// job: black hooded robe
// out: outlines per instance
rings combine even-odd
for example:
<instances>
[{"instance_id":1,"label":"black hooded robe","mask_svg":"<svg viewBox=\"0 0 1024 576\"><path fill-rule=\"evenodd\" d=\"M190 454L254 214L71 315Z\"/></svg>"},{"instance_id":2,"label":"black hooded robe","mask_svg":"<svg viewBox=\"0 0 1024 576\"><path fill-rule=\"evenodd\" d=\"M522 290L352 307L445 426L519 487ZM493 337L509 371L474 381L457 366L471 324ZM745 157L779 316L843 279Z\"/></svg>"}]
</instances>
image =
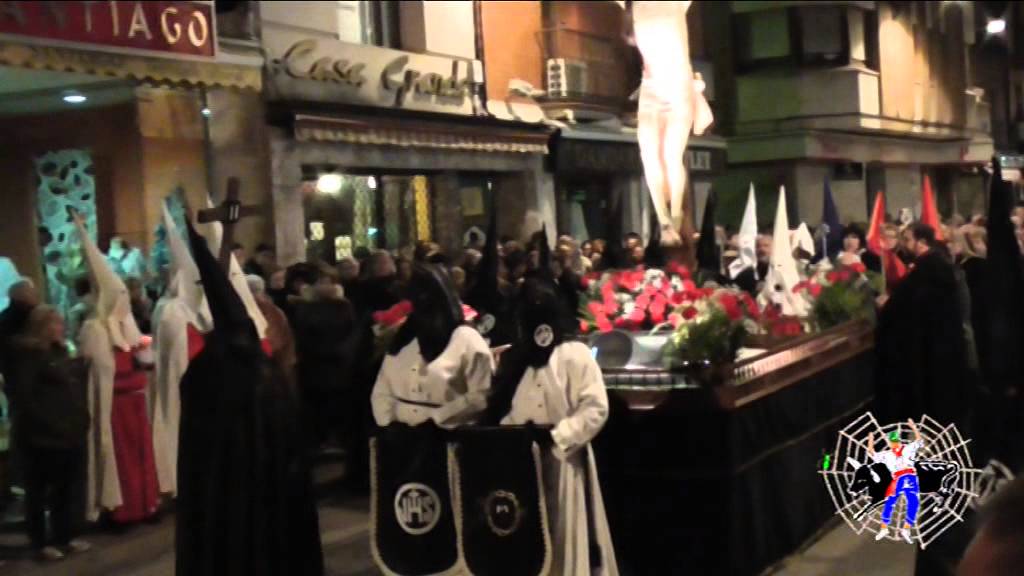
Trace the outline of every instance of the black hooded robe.
<instances>
[{"instance_id":1,"label":"black hooded robe","mask_svg":"<svg viewBox=\"0 0 1024 576\"><path fill-rule=\"evenodd\" d=\"M938 251L932 250L917 259L913 270L898 286L881 312L876 332L876 407L880 422L897 422L927 414L943 424L955 423L963 430L969 410L970 391L968 379L967 353L957 283L952 263Z\"/></svg>"},{"instance_id":2,"label":"black hooded robe","mask_svg":"<svg viewBox=\"0 0 1024 576\"><path fill-rule=\"evenodd\" d=\"M204 348L191 362L181 381L181 409L176 526L176 573L180 576L318 576L324 573L318 522L309 468L305 459L297 399L280 367L263 351L255 329L237 295L204 242L189 225L193 250L214 320L214 331L206 335Z\"/></svg>"}]
</instances>

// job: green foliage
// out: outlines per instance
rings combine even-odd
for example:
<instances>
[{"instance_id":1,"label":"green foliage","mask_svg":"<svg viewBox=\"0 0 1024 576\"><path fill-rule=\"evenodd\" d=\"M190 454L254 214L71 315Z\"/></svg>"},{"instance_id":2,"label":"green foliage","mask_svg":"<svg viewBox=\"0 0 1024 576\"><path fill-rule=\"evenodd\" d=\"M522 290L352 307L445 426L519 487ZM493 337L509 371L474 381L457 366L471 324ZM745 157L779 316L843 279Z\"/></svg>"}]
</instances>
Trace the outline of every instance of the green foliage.
<instances>
[{"instance_id":1,"label":"green foliage","mask_svg":"<svg viewBox=\"0 0 1024 576\"><path fill-rule=\"evenodd\" d=\"M729 363L735 359L736 351L740 348L745 331L741 323L730 320L724 311L718 309L709 315L707 319L691 324L684 333L678 331L664 351L671 366L677 362L690 364L708 362L715 364Z\"/></svg>"},{"instance_id":2,"label":"green foliage","mask_svg":"<svg viewBox=\"0 0 1024 576\"><path fill-rule=\"evenodd\" d=\"M874 321L874 300L877 293L875 286L884 281L879 274L868 273L865 278L856 278L850 281L842 281L829 285L823 286L820 295L815 299L812 311L818 329L824 330L847 322L857 320Z\"/></svg>"}]
</instances>

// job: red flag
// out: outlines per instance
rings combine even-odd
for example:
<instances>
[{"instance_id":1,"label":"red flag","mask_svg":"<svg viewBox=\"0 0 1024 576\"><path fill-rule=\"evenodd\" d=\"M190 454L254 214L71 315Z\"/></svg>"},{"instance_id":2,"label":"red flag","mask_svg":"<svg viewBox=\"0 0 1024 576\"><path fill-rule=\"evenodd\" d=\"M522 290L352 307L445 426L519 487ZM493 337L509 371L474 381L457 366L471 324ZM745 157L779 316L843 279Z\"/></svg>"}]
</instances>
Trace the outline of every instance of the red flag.
<instances>
[{"instance_id":1,"label":"red flag","mask_svg":"<svg viewBox=\"0 0 1024 576\"><path fill-rule=\"evenodd\" d=\"M923 179L922 204L920 221L925 224L930 225L935 231L936 240L944 240L940 226L940 220L931 185L930 179L926 173Z\"/></svg>"},{"instance_id":2,"label":"red flag","mask_svg":"<svg viewBox=\"0 0 1024 576\"><path fill-rule=\"evenodd\" d=\"M885 216L885 203L884 196L882 191L877 191L869 227L866 237L868 249L878 255L882 255L881 234L881 227L884 222Z\"/></svg>"}]
</instances>

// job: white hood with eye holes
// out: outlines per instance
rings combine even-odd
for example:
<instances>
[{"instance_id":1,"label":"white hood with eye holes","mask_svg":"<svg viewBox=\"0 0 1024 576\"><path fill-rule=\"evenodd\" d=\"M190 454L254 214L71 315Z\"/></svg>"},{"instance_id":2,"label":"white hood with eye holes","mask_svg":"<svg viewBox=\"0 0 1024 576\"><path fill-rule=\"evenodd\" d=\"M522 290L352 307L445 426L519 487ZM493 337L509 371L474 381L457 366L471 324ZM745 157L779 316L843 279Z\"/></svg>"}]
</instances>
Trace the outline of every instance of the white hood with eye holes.
<instances>
[{"instance_id":1,"label":"white hood with eye holes","mask_svg":"<svg viewBox=\"0 0 1024 576\"><path fill-rule=\"evenodd\" d=\"M130 297L124 282L114 273L106 259L88 233L81 218L76 213L74 220L86 260L92 276L94 289L97 290L95 316L107 330L112 346L127 352L139 344L142 335L132 315Z\"/></svg>"},{"instance_id":2,"label":"white hood with eye holes","mask_svg":"<svg viewBox=\"0 0 1024 576\"><path fill-rule=\"evenodd\" d=\"M165 205L163 205L163 216L171 258L172 274L168 290L169 297L181 299L193 317L189 319L202 331L206 331L212 327L212 319L208 304L200 280L200 276L194 260L191 254Z\"/></svg>"}]
</instances>

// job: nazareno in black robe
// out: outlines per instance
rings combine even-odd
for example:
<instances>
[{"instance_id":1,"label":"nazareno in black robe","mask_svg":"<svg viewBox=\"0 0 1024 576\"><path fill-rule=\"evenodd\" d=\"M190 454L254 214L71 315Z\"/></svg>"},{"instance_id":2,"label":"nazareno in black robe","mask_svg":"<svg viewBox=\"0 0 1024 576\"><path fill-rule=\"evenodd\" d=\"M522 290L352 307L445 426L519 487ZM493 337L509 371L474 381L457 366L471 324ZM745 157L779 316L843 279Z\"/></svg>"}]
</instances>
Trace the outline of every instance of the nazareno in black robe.
<instances>
[{"instance_id":1,"label":"nazareno in black robe","mask_svg":"<svg viewBox=\"0 0 1024 576\"><path fill-rule=\"evenodd\" d=\"M944 425L956 423L963 433L970 410L971 394L961 310L953 264L940 251L932 250L918 258L912 271L898 286L880 314L876 334L876 414L882 423L919 419L925 413Z\"/></svg>"},{"instance_id":2,"label":"nazareno in black robe","mask_svg":"<svg viewBox=\"0 0 1024 576\"><path fill-rule=\"evenodd\" d=\"M180 576L319 576L324 572L316 507L298 419L298 402L279 367L264 353L255 328L227 277L190 223L189 236L214 321L214 330L206 336L204 349L193 359L181 382L181 412L176 540L176 573Z\"/></svg>"}]
</instances>

